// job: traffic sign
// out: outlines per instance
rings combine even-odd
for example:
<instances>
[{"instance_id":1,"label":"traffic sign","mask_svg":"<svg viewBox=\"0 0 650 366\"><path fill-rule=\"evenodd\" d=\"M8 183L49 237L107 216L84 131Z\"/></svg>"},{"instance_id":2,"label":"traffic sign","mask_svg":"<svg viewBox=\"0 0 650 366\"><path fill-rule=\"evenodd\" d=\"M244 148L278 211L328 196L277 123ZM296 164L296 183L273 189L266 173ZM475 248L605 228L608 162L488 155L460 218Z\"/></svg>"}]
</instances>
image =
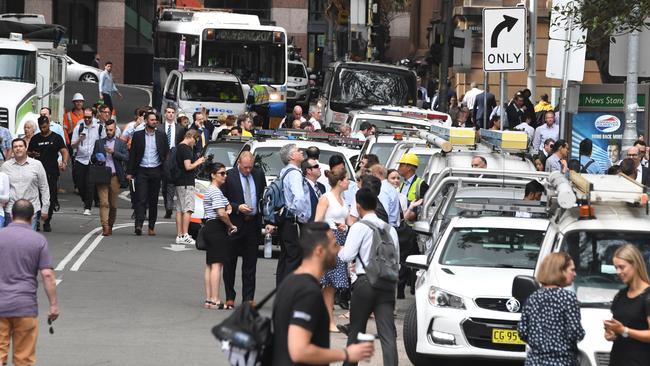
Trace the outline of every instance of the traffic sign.
<instances>
[{"instance_id":1,"label":"traffic sign","mask_svg":"<svg viewBox=\"0 0 650 366\"><path fill-rule=\"evenodd\" d=\"M484 8L483 11L483 42L484 46L483 51L483 67L484 71L495 71L499 72L510 71L526 71L526 29L527 10L523 7L516 7L514 8Z\"/></svg>"}]
</instances>

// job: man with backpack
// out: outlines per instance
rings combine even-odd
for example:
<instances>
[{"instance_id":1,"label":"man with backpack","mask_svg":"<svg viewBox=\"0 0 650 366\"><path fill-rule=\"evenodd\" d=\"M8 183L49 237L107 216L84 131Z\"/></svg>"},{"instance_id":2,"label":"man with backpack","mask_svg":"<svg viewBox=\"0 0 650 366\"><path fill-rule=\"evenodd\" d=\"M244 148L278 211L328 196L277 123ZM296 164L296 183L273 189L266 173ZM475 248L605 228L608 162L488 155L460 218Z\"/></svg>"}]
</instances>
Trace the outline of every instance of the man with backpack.
<instances>
[{"instance_id":1,"label":"man with backpack","mask_svg":"<svg viewBox=\"0 0 650 366\"><path fill-rule=\"evenodd\" d=\"M579 153L580 173L597 174L604 174L603 168L593 159L591 157L593 147L593 143L589 138L585 138L580 142L579 149Z\"/></svg>"},{"instance_id":2,"label":"man with backpack","mask_svg":"<svg viewBox=\"0 0 650 366\"><path fill-rule=\"evenodd\" d=\"M388 366L398 365L398 357L396 339L397 335L394 318L395 296L398 279L399 265L399 244L396 229L379 219L375 213L377 205L377 197L369 189L364 187L356 193L356 203L361 219L350 228L345 244L338 253L338 257L343 261L350 262L356 259L355 271L357 278L353 287L350 308L350 320L348 345L357 343L357 334L365 332L369 316L374 313L378 332L382 348L383 365ZM345 365L357 365L353 362L346 362Z\"/></svg>"},{"instance_id":3,"label":"man with backpack","mask_svg":"<svg viewBox=\"0 0 650 366\"><path fill-rule=\"evenodd\" d=\"M85 108L83 120L78 123L74 128L71 142L72 147L76 150L74 161L74 172L77 176L76 181L78 190L84 204L84 210L83 214L87 216L91 215L91 209L93 201L94 187L88 181L90 160L96 141L107 136L104 127L98 123L94 121L92 108Z\"/></svg>"},{"instance_id":4,"label":"man with backpack","mask_svg":"<svg viewBox=\"0 0 650 366\"><path fill-rule=\"evenodd\" d=\"M175 187L176 199L175 203L176 213L176 228L177 232L176 243L183 244L194 245L195 241L188 233L191 216L194 210L194 202L195 188L194 184L195 170L205 162L205 157L194 158L193 148L200 136L198 131L194 130L188 130L185 134L184 139L176 146L171 149L168 159L174 168L167 172L167 181L173 183Z\"/></svg>"}]
</instances>

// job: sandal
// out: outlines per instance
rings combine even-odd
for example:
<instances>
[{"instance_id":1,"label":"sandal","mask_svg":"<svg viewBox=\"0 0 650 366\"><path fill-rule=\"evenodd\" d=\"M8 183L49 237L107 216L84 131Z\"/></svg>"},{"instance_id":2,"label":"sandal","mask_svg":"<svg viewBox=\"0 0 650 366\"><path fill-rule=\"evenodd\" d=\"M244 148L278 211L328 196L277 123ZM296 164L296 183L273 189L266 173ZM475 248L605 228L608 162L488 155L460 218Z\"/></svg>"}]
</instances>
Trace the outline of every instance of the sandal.
<instances>
[{"instance_id":1,"label":"sandal","mask_svg":"<svg viewBox=\"0 0 650 366\"><path fill-rule=\"evenodd\" d=\"M210 309L221 310L223 310L225 307L225 305L220 301L216 302L212 302L212 305Z\"/></svg>"},{"instance_id":2,"label":"sandal","mask_svg":"<svg viewBox=\"0 0 650 366\"><path fill-rule=\"evenodd\" d=\"M210 309L213 304L214 304L213 302L209 300L205 300L203 307L206 309Z\"/></svg>"}]
</instances>

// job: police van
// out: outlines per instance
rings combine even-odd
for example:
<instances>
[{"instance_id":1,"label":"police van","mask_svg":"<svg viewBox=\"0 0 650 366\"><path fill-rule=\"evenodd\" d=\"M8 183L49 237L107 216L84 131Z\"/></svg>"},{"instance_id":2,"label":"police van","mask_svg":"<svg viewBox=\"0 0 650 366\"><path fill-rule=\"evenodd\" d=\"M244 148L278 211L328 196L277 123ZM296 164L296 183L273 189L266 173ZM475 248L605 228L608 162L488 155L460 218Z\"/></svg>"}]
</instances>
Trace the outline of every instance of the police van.
<instances>
[{"instance_id":1,"label":"police van","mask_svg":"<svg viewBox=\"0 0 650 366\"><path fill-rule=\"evenodd\" d=\"M175 107L178 111L190 116L195 112L201 112L204 107L207 112L209 120L215 121L219 114L239 115L246 111L246 95L249 87L243 85L237 76L223 71L217 71L209 69L193 69L188 71L181 71L175 70L171 71L166 81L164 88L162 103L163 107L170 105Z\"/></svg>"}]
</instances>

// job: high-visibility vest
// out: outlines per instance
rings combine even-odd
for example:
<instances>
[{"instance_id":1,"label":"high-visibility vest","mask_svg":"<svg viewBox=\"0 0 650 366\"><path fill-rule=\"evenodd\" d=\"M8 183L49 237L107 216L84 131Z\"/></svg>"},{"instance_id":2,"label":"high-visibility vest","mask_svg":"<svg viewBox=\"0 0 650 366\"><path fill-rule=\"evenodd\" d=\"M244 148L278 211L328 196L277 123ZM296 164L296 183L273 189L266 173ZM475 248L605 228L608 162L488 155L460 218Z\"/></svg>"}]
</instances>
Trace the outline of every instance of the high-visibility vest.
<instances>
[{"instance_id":1,"label":"high-visibility vest","mask_svg":"<svg viewBox=\"0 0 650 366\"><path fill-rule=\"evenodd\" d=\"M407 193L407 199L408 203L410 203L417 200L421 198L420 195L420 188L423 181L421 178L416 176L409 188L408 192ZM400 186L400 193L403 187L404 183L404 182L402 182Z\"/></svg>"},{"instance_id":2,"label":"high-visibility vest","mask_svg":"<svg viewBox=\"0 0 650 366\"><path fill-rule=\"evenodd\" d=\"M269 94L267 90L263 85L256 84L250 89L254 99L254 105L264 105L269 103Z\"/></svg>"}]
</instances>

